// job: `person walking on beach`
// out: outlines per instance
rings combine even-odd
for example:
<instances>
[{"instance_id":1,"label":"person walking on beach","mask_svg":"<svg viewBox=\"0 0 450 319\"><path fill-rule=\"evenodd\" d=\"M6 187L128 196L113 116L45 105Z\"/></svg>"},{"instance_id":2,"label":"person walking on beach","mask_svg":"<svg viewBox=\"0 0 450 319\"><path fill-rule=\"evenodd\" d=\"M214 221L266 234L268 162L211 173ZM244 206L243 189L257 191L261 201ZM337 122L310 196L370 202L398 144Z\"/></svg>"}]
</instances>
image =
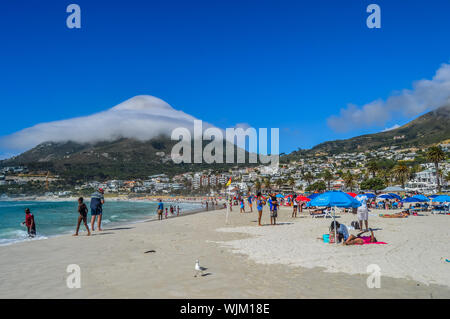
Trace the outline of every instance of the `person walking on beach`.
<instances>
[{"instance_id":1,"label":"person walking on beach","mask_svg":"<svg viewBox=\"0 0 450 319\"><path fill-rule=\"evenodd\" d=\"M298 202L296 198L294 196L293 199L293 209L292 218L296 218L297 216L297 212Z\"/></svg>"},{"instance_id":2,"label":"person walking on beach","mask_svg":"<svg viewBox=\"0 0 450 319\"><path fill-rule=\"evenodd\" d=\"M250 212L253 212L252 206L253 204L252 202L253 198L252 200L252 195L249 195L248 199L248 203L250 208Z\"/></svg>"},{"instance_id":3,"label":"person walking on beach","mask_svg":"<svg viewBox=\"0 0 450 319\"><path fill-rule=\"evenodd\" d=\"M26 208L25 211L25 221L21 223L27 227L28 236L31 238L35 237L36 233L36 226L33 214L31 213L29 208Z\"/></svg>"},{"instance_id":4,"label":"person walking on beach","mask_svg":"<svg viewBox=\"0 0 450 319\"><path fill-rule=\"evenodd\" d=\"M262 214L263 208L264 203L262 199L261 193L258 193L257 196L257 202L258 220L258 226L262 226L261 223Z\"/></svg>"},{"instance_id":5,"label":"person walking on beach","mask_svg":"<svg viewBox=\"0 0 450 319\"><path fill-rule=\"evenodd\" d=\"M80 197L78 200L78 213L79 213L76 230L75 234L72 236L78 236L81 221L83 221L84 225L85 226L88 233L87 236L91 236L89 228L87 224L87 217L88 209L86 205L83 201L84 201L83 197Z\"/></svg>"},{"instance_id":6,"label":"person walking on beach","mask_svg":"<svg viewBox=\"0 0 450 319\"><path fill-rule=\"evenodd\" d=\"M180 212L180 208L177 204L177 216L179 216Z\"/></svg>"},{"instance_id":7,"label":"person walking on beach","mask_svg":"<svg viewBox=\"0 0 450 319\"><path fill-rule=\"evenodd\" d=\"M241 199L240 202L240 213L245 213L245 208L244 199Z\"/></svg>"},{"instance_id":8,"label":"person walking on beach","mask_svg":"<svg viewBox=\"0 0 450 319\"><path fill-rule=\"evenodd\" d=\"M99 232L100 231L102 231L101 225L102 217L102 207L105 202L104 197L104 191L101 187L96 192L91 195L90 207L91 211L91 230L94 231L95 229L94 225L95 223L96 217L98 217L97 223Z\"/></svg>"},{"instance_id":9,"label":"person walking on beach","mask_svg":"<svg viewBox=\"0 0 450 319\"><path fill-rule=\"evenodd\" d=\"M161 199L159 199L159 202L157 210L158 216L158 220L162 220L163 218L164 205L163 204Z\"/></svg>"},{"instance_id":10,"label":"person walking on beach","mask_svg":"<svg viewBox=\"0 0 450 319\"><path fill-rule=\"evenodd\" d=\"M271 199L272 210L271 211L271 225L276 225L276 221L278 208L278 204L277 199L275 195L274 193Z\"/></svg>"}]
</instances>

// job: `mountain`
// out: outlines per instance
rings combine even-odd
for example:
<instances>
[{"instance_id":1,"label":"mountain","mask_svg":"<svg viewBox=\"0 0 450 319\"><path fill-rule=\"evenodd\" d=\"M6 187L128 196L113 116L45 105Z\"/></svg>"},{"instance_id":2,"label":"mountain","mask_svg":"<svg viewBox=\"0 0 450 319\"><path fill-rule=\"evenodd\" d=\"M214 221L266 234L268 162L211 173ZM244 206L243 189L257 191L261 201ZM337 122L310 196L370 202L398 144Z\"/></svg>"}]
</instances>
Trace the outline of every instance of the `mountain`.
<instances>
[{"instance_id":1,"label":"mountain","mask_svg":"<svg viewBox=\"0 0 450 319\"><path fill-rule=\"evenodd\" d=\"M111 142L84 143L68 142L49 142L43 143L30 150L8 160L0 161L0 166L15 166L24 165L28 167L30 171L50 172L72 181L78 180L114 178L120 179L137 178L144 178L150 175L162 173L173 175L190 171L198 171L203 169L226 170L232 167L243 165L214 163L210 164L205 163L197 164L175 164L170 157L172 148L179 141L172 141L169 137L162 135L146 141L127 138L121 138ZM225 141L224 143L224 157L226 153ZM203 146L210 142L204 141ZM235 146L235 157L237 150ZM248 158L248 152L245 157Z\"/></svg>"},{"instance_id":2,"label":"mountain","mask_svg":"<svg viewBox=\"0 0 450 319\"><path fill-rule=\"evenodd\" d=\"M319 144L309 150L296 151L288 155L284 160L292 160L299 156L304 155L329 154L329 155L347 152L361 152L369 150L376 150L385 147L397 146L402 148L419 147L426 147L440 142L450 138L450 105L439 108L425 114L398 128L378 133L359 136L348 139L330 141Z\"/></svg>"}]
</instances>

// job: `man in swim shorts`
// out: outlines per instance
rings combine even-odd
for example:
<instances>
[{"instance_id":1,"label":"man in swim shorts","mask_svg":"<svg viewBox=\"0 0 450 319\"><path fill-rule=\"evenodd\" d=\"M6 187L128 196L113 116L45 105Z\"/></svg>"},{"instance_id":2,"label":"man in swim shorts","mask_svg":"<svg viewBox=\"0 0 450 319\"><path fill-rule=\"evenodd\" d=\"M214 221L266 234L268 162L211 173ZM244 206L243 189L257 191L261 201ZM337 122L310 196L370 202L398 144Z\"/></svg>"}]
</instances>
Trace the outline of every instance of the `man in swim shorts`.
<instances>
[{"instance_id":1,"label":"man in swim shorts","mask_svg":"<svg viewBox=\"0 0 450 319\"><path fill-rule=\"evenodd\" d=\"M161 199L160 198L157 210L158 216L158 220L162 220L163 218L164 205L163 204Z\"/></svg>"},{"instance_id":2,"label":"man in swim shorts","mask_svg":"<svg viewBox=\"0 0 450 319\"><path fill-rule=\"evenodd\" d=\"M91 209L91 230L94 231L94 226L96 218L98 217L97 223L98 225L98 231L102 231L101 225L102 215L102 206L105 202L104 197L104 191L101 187L96 192L91 195L90 207Z\"/></svg>"}]
</instances>

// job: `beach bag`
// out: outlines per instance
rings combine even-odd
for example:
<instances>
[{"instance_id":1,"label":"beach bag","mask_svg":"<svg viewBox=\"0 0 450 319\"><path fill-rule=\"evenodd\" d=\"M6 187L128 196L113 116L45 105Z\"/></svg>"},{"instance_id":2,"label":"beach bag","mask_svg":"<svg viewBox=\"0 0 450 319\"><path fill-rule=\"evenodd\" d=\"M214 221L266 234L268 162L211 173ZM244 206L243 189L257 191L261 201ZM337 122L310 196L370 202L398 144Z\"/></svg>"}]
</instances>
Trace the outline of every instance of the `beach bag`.
<instances>
[{"instance_id":1,"label":"beach bag","mask_svg":"<svg viewBox=\"0 0 450 319\"><path fill-rule=\"evenodd\" d=\"M330 231L329 238L328 242L331 243L335 243L335 236L334 232L335 231L331 232Z\"/></svg>"},{"instance_id":2,"label":"beach bag","mask_svg":"<svg viewBox=\"0 0 450 319\"><path fill-rule=\"evenodd\" d=\"M360 229L360 226L358 221L352 221L351 224L352 227L356 230Z\"/></svg>"}]
</instances>

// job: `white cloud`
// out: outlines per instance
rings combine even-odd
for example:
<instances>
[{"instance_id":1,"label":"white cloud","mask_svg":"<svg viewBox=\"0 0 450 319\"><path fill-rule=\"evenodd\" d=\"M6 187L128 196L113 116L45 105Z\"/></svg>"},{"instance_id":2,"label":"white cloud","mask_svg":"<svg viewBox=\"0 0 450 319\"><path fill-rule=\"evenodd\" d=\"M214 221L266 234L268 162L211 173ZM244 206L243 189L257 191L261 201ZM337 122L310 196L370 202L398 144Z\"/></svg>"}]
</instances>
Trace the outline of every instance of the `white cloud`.
<instances>
[{"instance_id":1,"label":"white cloud","mask_svg":"<svg viewBox=\"0 0 450 319\"><path fill-rule=\"evenodd\" d=\"M194 117L183 112L175 109L162 100L152 96L136 96L108 110L88 116L38 124L34 126L0 138L0 148L9 152L14 152L27 150L41 143L50 141L55 142L71 141L85 143L114 140L121 137L138 139L144 141L162 134L170 135L173 129L180 127L185 127L192 131ZM203 128L210 127L209 123L203 123Z\"/></svg>"},{"instance_id":2,"label":"white cloud","mask_svg":"<svg viewBox=\"0 0 450 319\"><path fill-rule=\"evenodd\" d=\"M327 120L328 125L335 131L340 132L344 132L366 127L382 127L396 115L407 117L412 117L420 114L426 111L435 109L445 105L450 104L450 64L443 64L436 72L435 76L430 80L424 79L414 82L412 90L406 89L398 92L394 92L386 101L379 99L359 107L350 103L347 107L340 110L340 114L331 116Z\"/></svg>"},{"instance_id":3,"label":"white cloud","mask_svg":"<svg viewBox=\"0 0 450 319\"><path fill-rule=\"evenodd\" d=\"M400 127L400 125L398 124L393 125L392 127L386 128L381 132L385 132L393 130Z\"/></svg>"}]
</instances>

